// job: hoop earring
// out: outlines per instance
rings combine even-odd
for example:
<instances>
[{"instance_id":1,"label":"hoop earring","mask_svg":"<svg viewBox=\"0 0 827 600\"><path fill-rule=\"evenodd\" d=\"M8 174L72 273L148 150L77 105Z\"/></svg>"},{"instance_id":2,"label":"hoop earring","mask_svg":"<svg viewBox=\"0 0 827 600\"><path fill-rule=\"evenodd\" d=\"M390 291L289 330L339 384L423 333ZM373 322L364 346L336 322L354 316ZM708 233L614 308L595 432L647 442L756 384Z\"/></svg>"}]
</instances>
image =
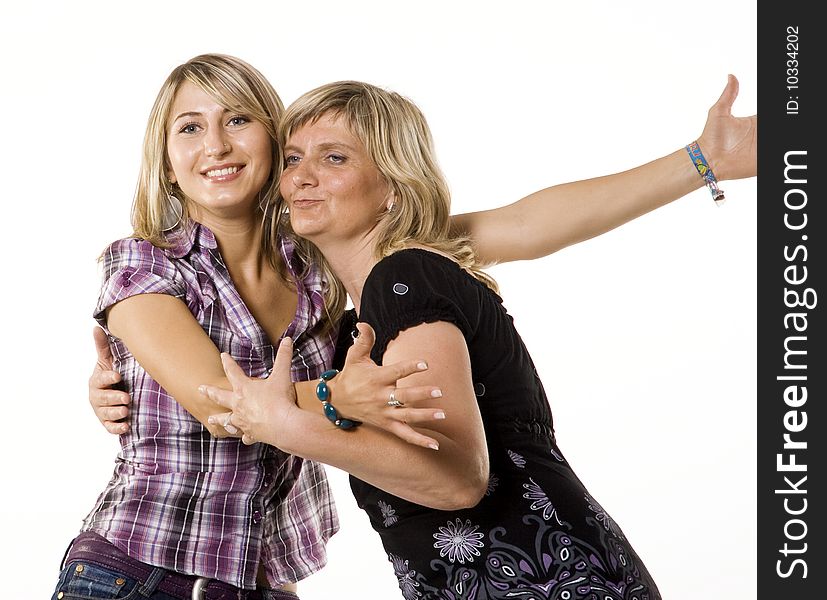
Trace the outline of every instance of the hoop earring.
<instances>
[{"instance_id":1,"label":"hoop earring","mask_svg":"<svg viewBox=\"0 0 827 600\"><path fill-rule=\"evenodd\" d=\"M167 195L169 207L169 211L165 211L161 222L162 232L167 232L176 228L181 222L183 215L183 206L181 201L172 193Z\"/></svg>"}]
</instances>

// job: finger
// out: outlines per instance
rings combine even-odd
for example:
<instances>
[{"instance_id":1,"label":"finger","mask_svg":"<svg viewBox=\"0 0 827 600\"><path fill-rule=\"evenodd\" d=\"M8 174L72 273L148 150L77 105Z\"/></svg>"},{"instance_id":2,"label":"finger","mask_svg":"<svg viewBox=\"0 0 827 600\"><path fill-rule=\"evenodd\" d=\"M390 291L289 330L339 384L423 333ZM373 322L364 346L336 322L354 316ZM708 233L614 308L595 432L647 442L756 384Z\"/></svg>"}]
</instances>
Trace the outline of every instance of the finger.
<instances>
[{"instance_id":1,"label":"finger","mask_svg":"<svg viewBox=\"0 0 827 600\"><path fill-rule=\"evenodd\" d=\"M208 416L208 423L222 427L229 435L237 435L239 430L231 423L233 412L228 412Z\"/></svg>"},{"instance_id":2,"label":"finger","mask_svg":"<svg viewBox=\"0 0 827 600\"><path fill-rule=\"evenodd\" d=\"M411 387L397 388L393 389L394 398L404 404L410 404L425 400L429 400L442 397L442 393L441 389L433 386L415 386ZM390 400L389 394L381 398L385 400Z\"/></svg>"},{"instance_id":3,"label":"finger","mask_svg":"<svg viewBox=\"0 0 827 600\"><path fill-rule=\"evenodd\" d=\"M97 326L93 330L93 338L95 345L97 357L97 365L106 370L112 370L112 356L108 338L104 330L101 327Z\"/></svg>"},{"instance_id":4,"label":"finger","mask_svg":"<svg viewBox=\"0 0 827 600\"><path fill-rule=\"evenodd\" d=\"M293 349L292 338L285 336L281 341L278 347L276 356L274 360L273 368L268 379L274 379L281 376L287 376L287 381L291 381L290 376L292 363Z\"/></svg>"},{"instance_id":5,"label":"finger","mask_svg":"<svg viewBox=\"0 0 827 600\"><path fill-rule=\"evenodd\" d=\"M257 442L256 441L255 439L249 435L245 433L244 435L243 433L242 440L243 444L247 445L251 445Z\"/></svg>"},{"instance_id":6,"label":"finger","mask_svg":"<svg viewBox=\"0 0 827 600\"><path fill-rule=\"evenodd\" d=\"M727 115L731 115L731 109L739 91L739 84L737 78L733 75L729 73L727 83L720 97L712 107L709 112L719 113Z\"/></svg>"},{"instance_id":7,"label":"finger","mask_svg":"<svg viewBox=\"0 0 827 600\"><path fill-rule=\"evenodd\" d=\"M221 406L230 409L232 412L235 408L237 397L234 392L213 386L209 385L203 385L199 386L198 390L212 401Z\"/></svg>"},{"instance_id":8,"label":"finger","mask_svg":"<svg viewBox=\"0 0 827 600\"><path fill-rule=\"evenodd\" d=\"M414 445L434 450L438 450L439 446L437 440L421 433L404 423L398 422L388 426L389 431L404 441Z\"/></svg>"},{"instance_id":9,"label":"finger","mask_svg":"<svg viewBox=\"0 0 827 600\"><path fill-rule=\"evenodd\" d=\"M248 378L246 374L236 362L228 353L222 351L221 356L222 365L229 381L234 389L240 388Z\"/></svg>"},{"instance_id":10,"label":"finger","mask_svg":"<svg viewBox=\"0 0 827 600\"><path fill-rule=\"evenodd\" d=\"M120 435L126 433L129 429L129 424L124 422L125 423L119 423L111 421L104 421L102 423L107 431L111 434Z\"/></svg>"},{"instance_id":11,"label":"finger","mask_svg":"<svg viewBox=\"0 0 827 600\"><path fill-rule=\"evenodd\" d=\"M109 407L102 407L95 411L99 419L102 423L111 422L116 422L120 421L128 416L129 412L126 406L113 406Z\"/></svg>"},{"instance_id":12,"label":"finger","mask_svg":"<svg viewBox=\"0 0 827 600\"><path fill-rule=\"evenodd\" d=\"M395 385L397 381L403 379L409 375L427 370L428 368L427 362L421 359L410 359L387 365L380 367L379 372L382 381L386 383Z\"/></svg>"},{"instance_id":13,"label":"finger","mask_svg":"<svg viewBox=\"0 0 827 600\"><path fill-rule=\"evenodd\" d=\"M96 369L90 377L88 381L89 388L100 390L108 389L119 382L122 378L119 372L111 370L99 370L97 366Z\"/></svg>"},{"instance_id":14,"label":"finger","mask_svg":"<svg viewBox=\"0 0 827 600\"><path fill-rule=\"evenodd\" d=\"M125 392L106 388L102 389L92 388L89 395L89 399L90 403L97 412L98 408L117 406L128 406L131 400L129 394Z\"/></svg>"},{"instance_id":15,"label":"finger","mask_svg":"<svg viewBox=\"0 0 827 600\"><path fill-rule=\"evenodd\" d=\"M422 408L400 407L388 407L390 412L388 418L395 421L406 424L425 424L432 423L436 420L444 420L446 417L444 410L439 408Z\"/></svg>"},{"instance_id":16,"label":"finger","mask_svg":"<svg viewBox=\"0 0 827 600\"><path fill-rule=\"evenodd\" d=\"M350 349L348 350L346 358L346 363L369 359L370 353L375 342L375 333L372 327L368 323L360 322L355 325L359 333Z\"/></svg>"}]
</instances>

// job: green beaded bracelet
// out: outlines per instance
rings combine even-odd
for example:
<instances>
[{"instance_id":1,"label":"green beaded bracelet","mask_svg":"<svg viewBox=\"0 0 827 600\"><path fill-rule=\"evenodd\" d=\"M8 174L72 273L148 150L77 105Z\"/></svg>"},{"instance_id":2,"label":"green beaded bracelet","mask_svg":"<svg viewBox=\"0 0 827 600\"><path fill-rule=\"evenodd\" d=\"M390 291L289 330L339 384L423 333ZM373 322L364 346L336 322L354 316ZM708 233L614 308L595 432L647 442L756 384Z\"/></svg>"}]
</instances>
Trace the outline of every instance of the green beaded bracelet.
<instances>
[{"instance_id":1,"label":"green beaded bracelet","mask_svg":"<svg viewBox=\"0 0 827 600\"><path fill-rule=\"evenodd\" d=\"M316 388L316 396L322 403L325 416L335 425L341 429L351 429L356 427L362 423L360 421L343 418L339 416L337 411L330 402L330 390L326 382L335 377L340 371L332 369L322 373Z\"/></svg>"}]
</instances>

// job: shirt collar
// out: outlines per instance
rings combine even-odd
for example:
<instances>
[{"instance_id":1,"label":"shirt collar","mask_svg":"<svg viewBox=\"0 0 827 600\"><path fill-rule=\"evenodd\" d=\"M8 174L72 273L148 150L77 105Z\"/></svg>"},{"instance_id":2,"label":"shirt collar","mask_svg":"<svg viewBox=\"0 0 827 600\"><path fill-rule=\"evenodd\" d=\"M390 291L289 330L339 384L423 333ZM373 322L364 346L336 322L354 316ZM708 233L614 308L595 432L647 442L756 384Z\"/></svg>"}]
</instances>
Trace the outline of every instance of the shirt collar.
<instances>
[{"instance_id":1,"label":"shirt collar","mask_svg":"<svg viewBox=\"0 0 827 600\"><path fill-rule=\"evenodd\" d=\"M191 253L196 246L205 249L216 249L218 246L214 235L208 227L194 221L190 221L185 225L179 226L166 237L171 244L171 246L165 250L166 254L173 258L181 258Z\"/></svg>"}]
</instances>

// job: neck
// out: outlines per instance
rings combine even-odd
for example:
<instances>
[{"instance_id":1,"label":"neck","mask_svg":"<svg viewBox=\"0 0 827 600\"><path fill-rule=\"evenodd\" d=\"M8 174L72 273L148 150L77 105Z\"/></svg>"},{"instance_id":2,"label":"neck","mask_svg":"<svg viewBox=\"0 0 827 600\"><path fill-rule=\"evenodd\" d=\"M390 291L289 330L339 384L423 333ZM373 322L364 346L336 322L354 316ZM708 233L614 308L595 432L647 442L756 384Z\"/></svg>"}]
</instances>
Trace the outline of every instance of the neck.
<instances>
[{"instance_id":1,"label":"neck","mask_svg":"<svg viewBox=\"0 0 827 600\"><path fill-rule=\"evenodd\" d=\"M361 297L365 281L371 270L378 261L374 255L375 235L368 235L357 240L352 239L320 242L314 242L319 250L327 260L334 274L342 283L358 315L360 309Z\"/></svg>"},{"instance_id":2,"label":"neck","mask_svg":"<svg viewBox=\"0 0 827 600\"><path fill-rule=\"evenodd\" d=\"M198 215L196 219L211 230L217 242L223 261L232 275L259 276L262 270L267 268L267 260L263 253L261 244L262 236L261 215L256 213L243 217L218 217L214 215Z\"/></svg>"}]
</instances>

